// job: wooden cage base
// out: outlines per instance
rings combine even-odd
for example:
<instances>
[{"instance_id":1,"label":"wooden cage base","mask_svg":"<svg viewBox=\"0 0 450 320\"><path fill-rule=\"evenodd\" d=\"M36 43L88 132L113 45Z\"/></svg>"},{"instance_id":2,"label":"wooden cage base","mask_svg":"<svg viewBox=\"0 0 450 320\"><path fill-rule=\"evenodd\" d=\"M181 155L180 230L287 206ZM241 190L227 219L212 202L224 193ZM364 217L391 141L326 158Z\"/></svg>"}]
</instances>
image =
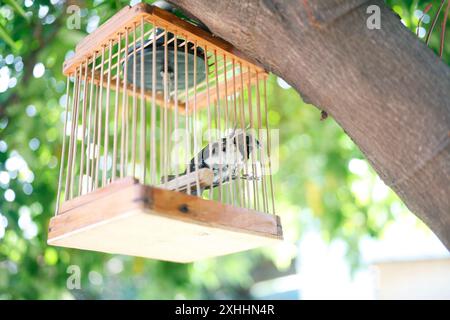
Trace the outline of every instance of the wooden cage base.
<instances>
[{"instance_id":1,"label":"wooden cage base","mask_svg":"<svg viewBox=\"0 0 450 320\"><path fill-rule=\"evenodd\" d=\"M271 215L203 199L178 192L142 185L132 178L124 178L97 190L64 203L58 215L51 219L49 229L48 244L58 246L144 257L161 260L186 263L211 257L219 256L278 243L282 238L282 231L279 216Z\"/></svg>"}]
</instances>

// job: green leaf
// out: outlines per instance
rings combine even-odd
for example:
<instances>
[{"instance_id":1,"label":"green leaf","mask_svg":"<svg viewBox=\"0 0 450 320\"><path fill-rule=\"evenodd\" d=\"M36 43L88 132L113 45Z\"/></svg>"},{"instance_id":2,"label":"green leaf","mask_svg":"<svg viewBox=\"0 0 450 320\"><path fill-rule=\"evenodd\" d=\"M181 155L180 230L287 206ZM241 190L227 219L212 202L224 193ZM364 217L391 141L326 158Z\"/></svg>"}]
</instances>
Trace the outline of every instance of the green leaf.
<instances>
[{"instance_id":1,"label":"green leaf","mask_svg":"<svg viewBox=\"0 0 450 320\"><path fill-rule=\"evenodd\" d=\"M14 10L28 21L29 21L29 18L26 13L24 9L14 0L5 0L5 2L11 6Z\"/></svg>"},{"instance_id":2,"label":"green leaf","mask_svg":"<svg viewBox=\"0 0 450 320\"><path fill-rule=\"evenodd\" d=\"M1 38L15 51L17 50L17 46L15 41L11 38L7 31L4 27L4 26L0 24L0 38Z\"/></svg>"}]
</instances>

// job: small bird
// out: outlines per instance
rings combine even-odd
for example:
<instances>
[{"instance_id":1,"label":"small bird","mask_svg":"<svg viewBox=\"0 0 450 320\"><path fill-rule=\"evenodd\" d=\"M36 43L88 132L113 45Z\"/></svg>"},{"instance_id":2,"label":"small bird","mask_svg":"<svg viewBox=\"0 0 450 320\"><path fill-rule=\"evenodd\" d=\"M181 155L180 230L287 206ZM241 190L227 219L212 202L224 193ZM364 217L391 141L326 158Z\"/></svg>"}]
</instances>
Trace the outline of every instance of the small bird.
<instances>
[{"instance_id":1,"label":"small bird","mask_svg":"<svg viewBox=\"0 0 450 320\"><path fill-rule=\"evenodd\" d=\"M256 144L256 148L261 148L260 142L250 134L241 129L235 130L228 136L223 138L218 141L212 142L205 146L189 163L189 172L194 172L198 169L206 168L213 170L213 185L200 189L199 192L194 188L190 191L192 195L201 195L204 190L216 187L222 184L239 178L246 179L254 179L247 175L241 175L241 172L250 156ZM169 175L166 179L169 181L174 179L176 175ZM188 170L185 170L180 176L188 174Z\"/></svg>"}]
</instances>

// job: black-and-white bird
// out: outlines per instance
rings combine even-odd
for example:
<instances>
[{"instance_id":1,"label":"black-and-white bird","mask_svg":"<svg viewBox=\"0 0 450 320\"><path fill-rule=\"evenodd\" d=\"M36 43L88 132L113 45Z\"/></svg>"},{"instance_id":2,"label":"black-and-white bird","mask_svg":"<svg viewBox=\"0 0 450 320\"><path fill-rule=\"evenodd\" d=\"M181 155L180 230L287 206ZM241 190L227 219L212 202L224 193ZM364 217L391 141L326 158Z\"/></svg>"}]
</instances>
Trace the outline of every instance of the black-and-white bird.
<instances>
[{"instance_id":1,"label":"black-and-white bird","mask_svg":"<svg viewBox=\"0 0 450 320\"><path fill-rule=\"evenodd\" d=\"M240 174L250 157L255 147L260 148L260 142L252 135L240 129L235 129L231 134L223 138L218 141L212 142L205 146L189 163L189 170L185 170L180 176L187 174L189 172L194 172L199 169L207 168L213 170L213 182L211 186L201 189L199 193L195 189L190 191L192 195L201 195L205 189L213 188L225 183L239 178L248 179L253 179L251 177ZM168 175L168 182L176 177L172 175Z\"/></svg>"}]
</instances>

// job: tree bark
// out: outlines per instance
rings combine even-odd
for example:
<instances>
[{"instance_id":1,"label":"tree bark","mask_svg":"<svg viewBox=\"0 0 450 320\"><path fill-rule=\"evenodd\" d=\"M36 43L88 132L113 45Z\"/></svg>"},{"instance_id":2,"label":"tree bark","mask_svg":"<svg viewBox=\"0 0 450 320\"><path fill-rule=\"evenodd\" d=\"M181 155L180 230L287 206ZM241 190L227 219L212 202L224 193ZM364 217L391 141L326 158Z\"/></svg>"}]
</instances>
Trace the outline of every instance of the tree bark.
<instances>
[{"instance_id":1,"label":"tree bark","mask_svg":"<svg viewBox=\"0 0 450 320\"><path fill-rule=\"evenodd\" d=\"M200 19L212 32L228 41L248 57L284 79L297 89L305 101L311 103L330 114L356 143L385 183L395 191L409 208L431 228L449 250L450 244L450 68L400 22L400 18L384 5L383 1L345 0L299 0L295 1L275 0L171 0L174 4ZM368 18L367 7L374 4L381 8L381 29L368 30L366 23Z\"/></svg>"}]
</instances>

